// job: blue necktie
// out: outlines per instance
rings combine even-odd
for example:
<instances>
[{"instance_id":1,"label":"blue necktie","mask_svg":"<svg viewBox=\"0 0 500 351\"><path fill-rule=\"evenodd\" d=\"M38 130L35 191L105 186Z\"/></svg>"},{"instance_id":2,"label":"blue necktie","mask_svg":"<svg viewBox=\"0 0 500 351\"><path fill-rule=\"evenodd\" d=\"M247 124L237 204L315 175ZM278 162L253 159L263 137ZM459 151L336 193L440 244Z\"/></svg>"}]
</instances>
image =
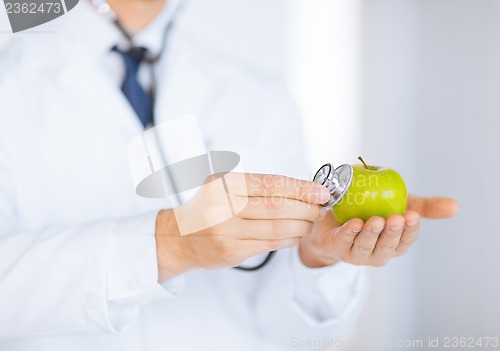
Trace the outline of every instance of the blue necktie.
<instances>
[{"instance_id":1,"label":"blue necktie","mask_svg":"<svg viewBox=\"0 0 500 351\"><path fill-rule=\"evenodd\" d=\"M152 97L144 90L138 80L138 71L141 63L144 59L146 54L146 48L132 48L127 51L122 51L115 46L111 49L122 56L126 71L125 77L121 89L145 128L152 121L153 105Z\"/></svg>"}]
</instances>

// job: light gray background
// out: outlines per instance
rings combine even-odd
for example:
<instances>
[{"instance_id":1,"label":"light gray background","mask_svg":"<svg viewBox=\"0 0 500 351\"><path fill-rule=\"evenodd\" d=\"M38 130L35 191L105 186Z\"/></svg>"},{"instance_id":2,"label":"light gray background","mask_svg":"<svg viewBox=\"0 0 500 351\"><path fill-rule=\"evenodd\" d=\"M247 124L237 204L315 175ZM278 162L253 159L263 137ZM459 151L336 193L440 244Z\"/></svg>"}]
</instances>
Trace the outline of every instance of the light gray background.
<instances>
[{"instance_id":1,"label":"light gray background","mask_svg":"<svg viewBox=\"0 0 500 351\"><path fill-rule=\"evenodd\" d=\"M380 335L420 338L431 336L499 336L500 332L500 254L500 234L495 221L499 208L500 187L497 176L500 166L496 161L499 148L500 114L499 84L500 80L500 2L493 0L366 0L364 4L364 97L363 101L364 139L367 150L396 158L406 157L413 161L408 169L413 171L409 176L419 193L426 195L443 194L456 197L461 202L461 214L453 221L425 222L420 240L410 256L404 260L408 268L407 272L393 268L400 263L395 261L381 279L389 288L378 285L377 293L383 303L373 308L380 315L386 314L380 327ZM405 315L406 307L410 308L411 314ZM376 322L376 312L369 321ZM391 129L390 136L383 132Z\"/></svg>"}]
</instances>

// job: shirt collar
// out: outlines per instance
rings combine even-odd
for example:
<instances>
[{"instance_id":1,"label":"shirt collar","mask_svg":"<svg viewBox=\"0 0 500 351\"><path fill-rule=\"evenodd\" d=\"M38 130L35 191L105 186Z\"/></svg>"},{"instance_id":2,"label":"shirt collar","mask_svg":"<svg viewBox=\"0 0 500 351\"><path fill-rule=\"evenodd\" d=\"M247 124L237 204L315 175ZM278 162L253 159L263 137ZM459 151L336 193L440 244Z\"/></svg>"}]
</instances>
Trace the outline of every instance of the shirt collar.
<instances>
[{"instance_id":1,"label":"shirt collar","mask_svg":"<svg viewBox=\"0 0 500 351\"><path fill-rule=\"evenodd\" d=\"M156 55L161 51L163 45L164 33L167 27L174 17L177 11L180 1L178 0L168 0L167 4L151 23L144 29L133 35L134 44L140 47L147 48L151 54Z\"/></svg>"},{"instance_id":2,"label":"shirt collar","mask_svg":"<svg viewBox=\"0 0 500 351\"><path fill-rule=\"evenodd\" d=\"M115 25L112 16L99 14L89 1L81 1L77 7L73 16L66 16L71 18L71 25L67 27L72 40L86 47L86 54L93 56L98 60L103 58L111 52L111 48L116 45L124 46L128 46L127 40ZM168 0L166 5L151 23L144 29L134 34L133 38L135 45L145 47L154 55L159 53L163 44L163 34L169 23L173 20L175 15L182 0Z\"/></svg>"}]
</instances>

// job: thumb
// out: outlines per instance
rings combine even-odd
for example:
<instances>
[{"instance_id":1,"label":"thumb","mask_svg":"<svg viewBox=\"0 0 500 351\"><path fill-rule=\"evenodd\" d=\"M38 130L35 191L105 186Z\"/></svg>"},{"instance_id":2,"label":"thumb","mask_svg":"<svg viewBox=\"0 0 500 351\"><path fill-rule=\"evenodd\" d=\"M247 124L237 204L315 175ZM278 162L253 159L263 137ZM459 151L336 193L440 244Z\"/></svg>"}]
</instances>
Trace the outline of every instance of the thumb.
<instances>
[{"instance_id":1,"label":"thumb","mask_svg":"<svg viewBox=\"0 0 500 351\"><path fill-rule=\"evenodd\" d=\"M432 219L436 219L453 217L458 212L459 208L458 202L453 199L444 197L421 197L410 194L408 202L408 209L418 212L422 217Z\"/></svg>"}]
</instances>

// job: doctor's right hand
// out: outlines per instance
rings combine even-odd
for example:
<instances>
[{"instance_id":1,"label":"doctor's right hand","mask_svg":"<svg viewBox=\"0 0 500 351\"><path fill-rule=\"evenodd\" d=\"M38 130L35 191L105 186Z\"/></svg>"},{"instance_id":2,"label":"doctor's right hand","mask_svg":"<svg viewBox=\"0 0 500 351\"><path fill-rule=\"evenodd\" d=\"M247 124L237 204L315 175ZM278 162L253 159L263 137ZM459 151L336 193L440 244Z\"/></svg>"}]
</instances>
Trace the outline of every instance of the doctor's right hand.
<instances>
[{"instance_id":1,"label":"doctor's right hand","mask_svg":"<svg viewBox=\"0 0 500 351\"><path fill-rule=\"evenodd\" d=\"M156 235L159 275L159 282L164 281L178 274L198 268L213 269L237 266L245 260L258 254L285 248L298 244L303 236L311 232L314 222L323 218L327 211L319 205L329 200L330 194L326 188L316 183L275 175L230 173L222 177L214 177L205 184L190 201L175 209L159 211L156 224ZM186 234L182 229L186 224L199 230ZM232 209L227 209L230 202ZM217 221L218 217L224 221Z\"/></svg>"}]
</instances>

